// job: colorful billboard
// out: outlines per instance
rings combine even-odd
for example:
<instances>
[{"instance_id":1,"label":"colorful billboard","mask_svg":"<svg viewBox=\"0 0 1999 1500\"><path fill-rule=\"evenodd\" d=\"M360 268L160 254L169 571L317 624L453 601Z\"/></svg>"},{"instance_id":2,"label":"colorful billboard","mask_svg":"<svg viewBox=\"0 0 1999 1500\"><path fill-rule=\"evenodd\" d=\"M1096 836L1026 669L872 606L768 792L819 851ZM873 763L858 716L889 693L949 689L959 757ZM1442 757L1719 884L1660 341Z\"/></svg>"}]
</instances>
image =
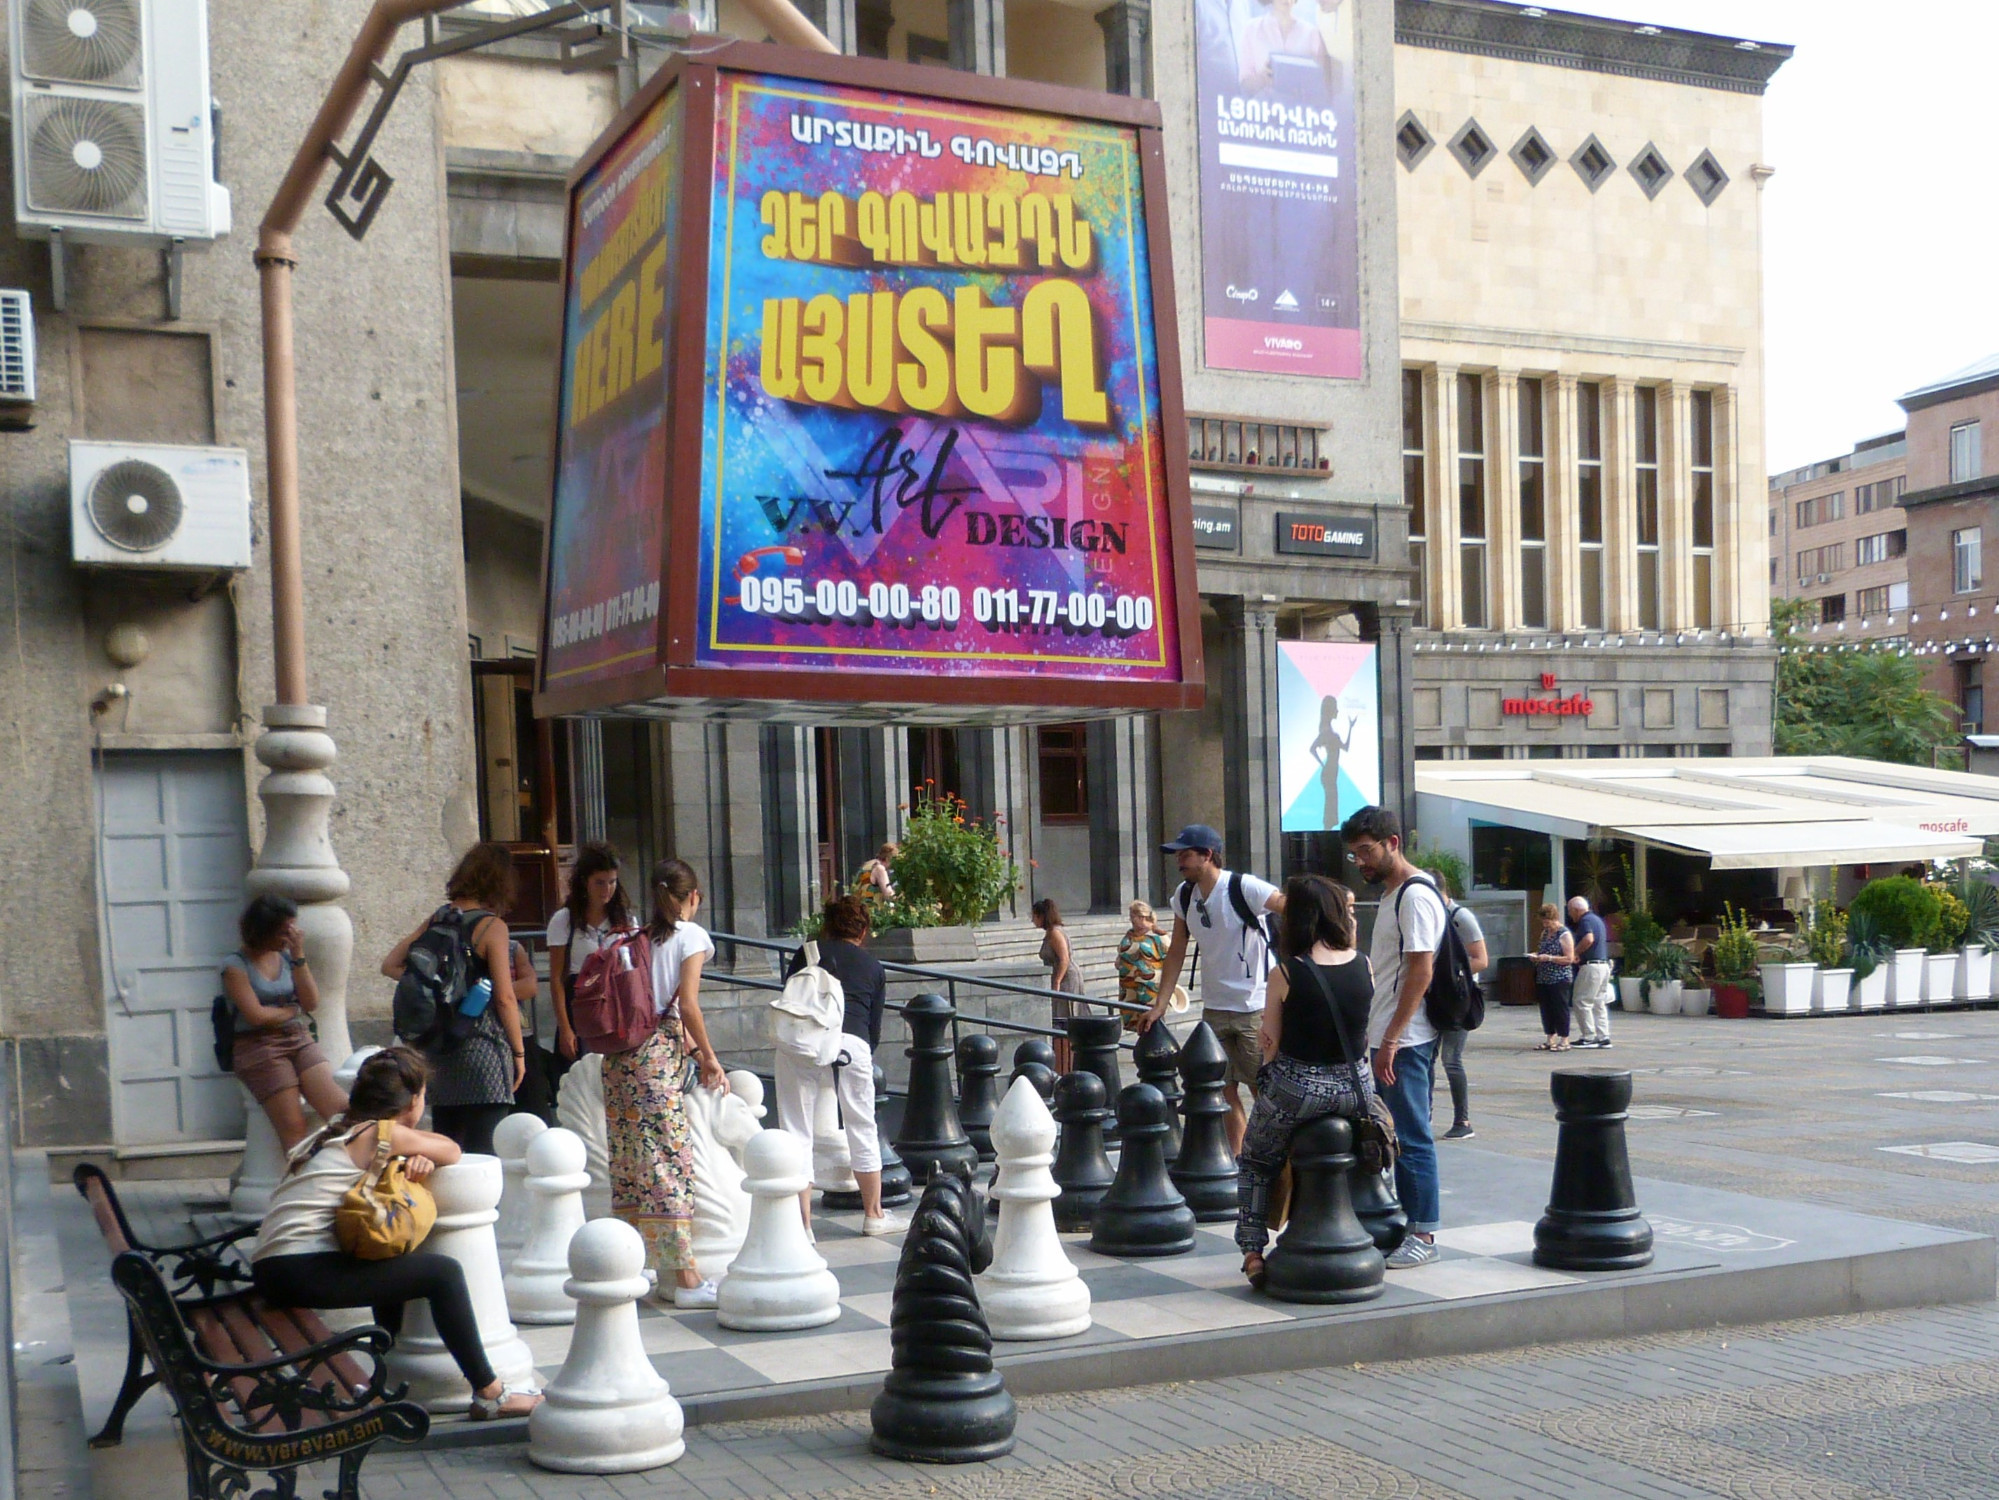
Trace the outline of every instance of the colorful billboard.
<instances>
[{"instance_id":1,"label":"colorful billboard","mask_svg":"<svg viewBox=\"0 0 1999 1500\"><path fill-rule=\"evenodd\" d=\"M1362 374L1358 283L1353 0L1193 0L1196 24L1196 89L1199 114L1205 363L1211 368L1356 379Z\"/></svg>"},{"instance_id":2,"label":"colorful billboard","mask_svg":"<svg viewBox=\"0 0 1999 1500\"><path fill-rule=\"evenodd\" d=\"M1285 833L1335 831L1348 815L1381 801L1381 737L1377 646L1373 643L1282 641L1278 645L1279 770L1282 803L1281 830Z\"/></svg>"}]
</instances>

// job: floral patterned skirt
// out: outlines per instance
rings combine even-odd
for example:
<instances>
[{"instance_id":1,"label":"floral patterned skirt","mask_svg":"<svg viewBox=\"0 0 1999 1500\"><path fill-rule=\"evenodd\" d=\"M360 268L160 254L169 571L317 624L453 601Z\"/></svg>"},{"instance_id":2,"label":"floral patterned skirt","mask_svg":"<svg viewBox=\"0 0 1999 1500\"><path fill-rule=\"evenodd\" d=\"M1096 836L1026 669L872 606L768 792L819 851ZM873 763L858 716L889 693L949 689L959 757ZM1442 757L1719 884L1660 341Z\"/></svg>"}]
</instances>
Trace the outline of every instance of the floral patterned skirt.
<instances>
[{"instance_id":1,"label":"floral patterned skirt","mask_svg":"<svg viewBox=\"0 0 1999 1500\"><path fill-rule=\"evenodd\" d=\"M660 1291L670 1293L675 1272L693 1268L691 1229L694 1195L694 1157L682 1092L686 1055L677 1026L665 1025L634 1051L605 1056L602 1073L607 1125L613 1214L639 1230L647 1245L647 1264L659 1274Z\"/></svg>"}]
</instances>

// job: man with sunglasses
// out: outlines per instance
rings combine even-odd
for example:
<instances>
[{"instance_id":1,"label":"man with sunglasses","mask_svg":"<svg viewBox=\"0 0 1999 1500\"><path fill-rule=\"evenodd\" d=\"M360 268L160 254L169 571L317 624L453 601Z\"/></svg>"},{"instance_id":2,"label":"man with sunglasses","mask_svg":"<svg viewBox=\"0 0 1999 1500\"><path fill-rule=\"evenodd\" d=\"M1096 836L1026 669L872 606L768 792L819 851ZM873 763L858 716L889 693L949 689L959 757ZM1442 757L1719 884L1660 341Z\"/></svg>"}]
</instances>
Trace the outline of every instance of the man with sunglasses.
<instances>
[{"instance_id":1,"label":"man with sunglasses","mask_svg":"<svg viewBox=\"0 0 1999 1500\"><path fill-rule=\"evenodd\" d=\"M1142 1032L1162 1018L1182 970L1191 936L1208 962L1201 976L1202 1016L1221 1042L1228 1059L1225 1091L1230 1112L1225 1126L1232 1150L1239 1153L1248 1116L1241 1089L1254 1088L1261 1057L1259 1034L1267 974L1274 962L1263 912L1281 912L1285 899L1276 887L1252 874L1235 874L1222 867L1222 836L1208 825L1189 825L1161 849L1174 855L1182 881L1172 900L1176 915L1153 1006L1139 1024Z\"/></svg>"}]
</instances>

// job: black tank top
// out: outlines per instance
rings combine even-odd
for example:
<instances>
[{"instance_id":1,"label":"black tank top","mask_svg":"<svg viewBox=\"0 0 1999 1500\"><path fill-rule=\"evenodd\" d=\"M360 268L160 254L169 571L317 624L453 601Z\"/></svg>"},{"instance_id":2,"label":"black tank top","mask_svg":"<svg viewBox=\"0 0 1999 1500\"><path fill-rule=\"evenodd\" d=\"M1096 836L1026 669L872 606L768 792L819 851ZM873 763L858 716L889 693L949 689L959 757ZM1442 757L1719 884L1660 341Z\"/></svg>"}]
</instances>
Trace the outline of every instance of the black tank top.
<instances>
[{"instance_id":1,"label":"black tank top","mask_svg":"<svg viewBox=\"0 0 1999 1500\"><path fill-rule=\"evenodd\" d=\"M1364 956L1358 955L1342 965L1325 965L1307 960L1285 959L1283 966L1289 988L1281 1010L1279 1054L1317 1068L1345 1064L1349 1052L1357 1064L1366 1058L1365 1041L1373 990L1369 965ZM1333 1012L1327 1007L1328 994L1337 1008L1348 1051L1342 1051L1340 1036L1333 1031Z\"/></svg>"}]
</instances>

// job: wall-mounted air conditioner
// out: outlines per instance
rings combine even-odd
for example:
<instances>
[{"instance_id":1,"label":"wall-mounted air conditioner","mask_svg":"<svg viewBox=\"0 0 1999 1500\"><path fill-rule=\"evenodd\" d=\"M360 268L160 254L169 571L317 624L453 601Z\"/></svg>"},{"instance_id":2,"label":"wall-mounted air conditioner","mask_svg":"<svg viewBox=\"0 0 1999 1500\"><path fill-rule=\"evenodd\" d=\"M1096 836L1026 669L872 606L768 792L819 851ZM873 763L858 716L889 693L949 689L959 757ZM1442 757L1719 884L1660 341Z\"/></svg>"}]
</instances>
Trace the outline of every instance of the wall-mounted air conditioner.
<instances>
[{"instance_id":1,"label":"wall-mounted air conditioner","mask_svg":"<svg viewBox=\"0 0 1999 1500\"><path fill-rule=\"evenodd\" d=\"M211 240L230 231L230 193L215 181L206 0L14 0L9 4L15 222L21 234L83 242L171 244Z\"/></svg>"},{"instance_id":2,"label":"wall-mounted air conditioner","mask_svg":"<svg viewBox=\"0 0 1999 1500\"><path fill-rule=\"evenodd\" d=\"M218 571L247 569L251 563L249 467L245 451L231 448L73 441L69 445L72 500L72 558L82 566Z\"/></svg>"},{"instance_id":3,"label":"wall-mounted air conditioner","mask_svg":"<svg viewBox=\"0 0 1999 1500\"><path fill-rule=\"evenodd\" d=\"M17 289L0 289L0 403L15 405L32 404L35 400L36 351L34 316L29 292Z\"/></svg>"}]
</instances>

